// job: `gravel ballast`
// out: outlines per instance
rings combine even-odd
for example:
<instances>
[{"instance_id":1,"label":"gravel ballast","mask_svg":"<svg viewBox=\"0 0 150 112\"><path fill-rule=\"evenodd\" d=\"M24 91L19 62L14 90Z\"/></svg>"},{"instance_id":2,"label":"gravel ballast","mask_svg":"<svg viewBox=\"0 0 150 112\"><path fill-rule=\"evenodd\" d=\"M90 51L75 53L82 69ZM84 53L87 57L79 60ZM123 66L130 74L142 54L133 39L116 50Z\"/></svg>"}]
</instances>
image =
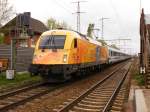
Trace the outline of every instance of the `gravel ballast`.
<instances>
[{"instance_id":1,"label":"gravel ballast","mask_svg":"<svg viewBox=\"0 0 150 112\"><path fill-rule=\"evenodd\" d=\"M78 96L88 89L94 84L98 81L103 79L106 75L107 74L112 72L116 66L115 66L108 68L102 72L98 73L97 73L94 75L93 76L91 75L88 77L79 81L74 82L74 83L61 88L52 92L37 99L35 99L23 105L19 106L14 109L10 110L10 112L52 112L54 108L55 109L59 107L59 105L60 105L64 104L62 103L68 100L67 99L77 96Z\"/></svg>"}]
</instances>

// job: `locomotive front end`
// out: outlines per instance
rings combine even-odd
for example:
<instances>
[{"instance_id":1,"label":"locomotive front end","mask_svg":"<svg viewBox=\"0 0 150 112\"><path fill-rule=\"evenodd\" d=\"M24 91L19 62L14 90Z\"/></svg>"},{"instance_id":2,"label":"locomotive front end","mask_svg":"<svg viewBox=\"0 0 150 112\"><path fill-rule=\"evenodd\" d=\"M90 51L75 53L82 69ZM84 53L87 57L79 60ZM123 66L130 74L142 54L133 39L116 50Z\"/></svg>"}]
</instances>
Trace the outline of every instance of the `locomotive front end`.
<instances>
[{"instance_id":1,"label":"locomotive front end","mask_svg":"<svg viewBox=\"0 0 150 112\"><path fill-rule=\"evenodd\" d=\"M56 30L52 31L51 31L43 33L37 43L36 46L34 54L32 63L29 69L29 72L35 74L39 74L43 76L44 77L49 77L65 79L70 78L69 76L71 69L70 67L69 54L74 50L70 51L71 50L72 38L70 35L70 33L60 30L54 31Z\"/></svg>"}]
</instances>

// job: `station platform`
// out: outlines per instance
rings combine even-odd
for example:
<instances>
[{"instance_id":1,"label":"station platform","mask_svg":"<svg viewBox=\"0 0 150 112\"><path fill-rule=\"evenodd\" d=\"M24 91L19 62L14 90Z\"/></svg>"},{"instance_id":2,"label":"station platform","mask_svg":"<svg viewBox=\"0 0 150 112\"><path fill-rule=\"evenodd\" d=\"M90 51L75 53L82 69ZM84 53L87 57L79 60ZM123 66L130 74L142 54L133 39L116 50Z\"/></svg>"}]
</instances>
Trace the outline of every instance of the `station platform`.
<instances>
[{"instance_id":1,"label":"station platform","mask_svg":"<svg viewBox=\"0 0 150 112\"><path fill-rule=\"evenodd\" d=\"M125 112L150 112L150 89L144 89L144 88L142 89L138 87L133 87L131 86L129 97L127 107L126 105L125 109L126 107Z\"/></svg>"}]
</instances>

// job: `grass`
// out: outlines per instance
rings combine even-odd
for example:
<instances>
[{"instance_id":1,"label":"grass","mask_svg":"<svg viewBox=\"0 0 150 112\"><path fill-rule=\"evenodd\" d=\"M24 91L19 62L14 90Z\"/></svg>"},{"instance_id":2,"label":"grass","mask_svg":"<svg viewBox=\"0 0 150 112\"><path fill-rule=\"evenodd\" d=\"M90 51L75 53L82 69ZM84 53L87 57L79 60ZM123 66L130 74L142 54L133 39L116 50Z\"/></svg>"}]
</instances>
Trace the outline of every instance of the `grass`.
<instances>
[{"instance_id":1,"label":"grass","mask_svg":"<svg viewBox=\"0 0 150 112\"><path fill-rule=\"evenodd\" d=\"M40 76L37 76L31 77L29 73L15 74L15 78L11 80L6 79L6 74L5 73L1 73L0 76L0 89L6 88L10 88L16 86L20 87L19 86L25 85L30 83L31 85L31 83L38 82L42 80Z\"/></svg>"},{"instance_id":2,"label":"grass","mask_svg":"<svg viewBox=\"0 0 150 112\"><path fill-rule=\"evenodd\" d=\"M135 73L134 78L137 82L139 86L144 86L145 82L144 84L144 78L143 74Z\"/></svg>"}]
</instances>

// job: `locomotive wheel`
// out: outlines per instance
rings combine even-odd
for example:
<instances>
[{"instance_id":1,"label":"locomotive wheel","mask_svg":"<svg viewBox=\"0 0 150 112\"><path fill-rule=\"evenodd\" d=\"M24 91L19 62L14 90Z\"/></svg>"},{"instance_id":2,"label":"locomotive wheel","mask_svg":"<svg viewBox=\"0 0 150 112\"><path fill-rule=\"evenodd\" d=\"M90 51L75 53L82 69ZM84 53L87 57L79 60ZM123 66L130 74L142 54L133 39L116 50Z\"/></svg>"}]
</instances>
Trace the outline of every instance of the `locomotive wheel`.
<instances>
[{"instance_id":1,"label":"locomotive wheel","mask_svg":"<svg viewBox=\"0 0 150 112\"><path fill-rule=\"evenodd\" d=\"M69 80L73 77L69 74L65 74L63 75L65 80Z\"/></svg>"}]
</instances>

